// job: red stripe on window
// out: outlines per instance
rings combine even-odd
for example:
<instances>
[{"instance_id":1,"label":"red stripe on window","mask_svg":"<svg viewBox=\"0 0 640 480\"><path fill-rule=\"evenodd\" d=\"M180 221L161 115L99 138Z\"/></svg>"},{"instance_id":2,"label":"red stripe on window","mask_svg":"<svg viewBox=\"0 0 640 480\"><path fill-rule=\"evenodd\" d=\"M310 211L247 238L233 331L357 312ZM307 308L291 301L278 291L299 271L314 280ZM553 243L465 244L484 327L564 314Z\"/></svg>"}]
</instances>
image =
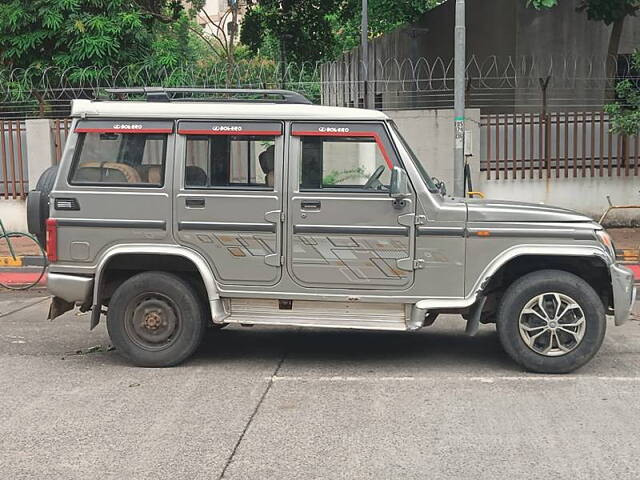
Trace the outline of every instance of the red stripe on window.
<instances>
[{"instance_id":1,"label":"red stripe on window","mask_svg":"<svg viewBox=\"0 0 640 480\"><path fill-rule=\"evenodd\" d=\"M283 133L280 131L260 131L256 130L250 131L251 130L241 131L223 131L201 130L195 130L179 129L178 132L179 134L192 135L214 135L237 136L243 135L250 136L252 135L257 136L279 136Z\"/></svg>"},{"instance_id":2,"label":"red stripe on window","mask_svg":"<svg viewBox=\"0 0 640 480\"><path fill-rule=\"evenodd\" d=\"M360 137L373 138L378 146L389 168L393 170L393 164L386 150L379 134L375 132L330 132L308 131L293 131L292 136L311 136L334 137Z\"/></svg>"},{"instance_id":3,"label":"red stripe on window","mask_svg":"<svg viewBox=\"0 0 640 480\"><path fill-rule=\"evenodd\" d=\"M148 133L172 133L172 129L168 128L144 129L137 129L133 130L125 129L101 128L90 128L80 127L75 129L75 133L129 133L133 134Z\"/></svg>"}]
</instances>

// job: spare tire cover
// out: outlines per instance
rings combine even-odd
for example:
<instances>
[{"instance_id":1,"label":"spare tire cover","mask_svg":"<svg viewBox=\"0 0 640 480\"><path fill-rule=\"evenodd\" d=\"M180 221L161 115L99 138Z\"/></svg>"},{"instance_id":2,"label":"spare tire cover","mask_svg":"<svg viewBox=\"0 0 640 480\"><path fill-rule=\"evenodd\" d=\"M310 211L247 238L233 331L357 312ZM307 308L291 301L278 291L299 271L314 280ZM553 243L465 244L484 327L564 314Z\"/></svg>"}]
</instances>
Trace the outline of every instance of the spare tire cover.
<instances>
[{"instance_id":1,"label":"spare tire cover","mask_svg":"<svg viewBox=\"0 0 640 480\"><path fill-rule=\"evenodd\" d=\"M36 185L36 188L29 193L27 201L27 223L29 232L37 236L39 241L42 243L44 242L44 235L46 230L45 223L49 215L49 194L53 188L58 169L57 164L46 169L40 177Z\"/></svg>"}]
</instances>

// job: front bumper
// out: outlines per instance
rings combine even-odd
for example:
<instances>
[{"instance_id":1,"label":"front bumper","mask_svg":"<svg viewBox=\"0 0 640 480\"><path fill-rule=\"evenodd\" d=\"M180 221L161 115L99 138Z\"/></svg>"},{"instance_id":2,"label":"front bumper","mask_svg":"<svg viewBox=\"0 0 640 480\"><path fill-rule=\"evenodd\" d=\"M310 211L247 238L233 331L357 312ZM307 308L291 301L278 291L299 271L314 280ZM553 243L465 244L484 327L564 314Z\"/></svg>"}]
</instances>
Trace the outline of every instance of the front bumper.
<instances>
[{"instance_id":1,"label":"front bumper","mask_svg":"<svg viewBox=\"0 0 640 480\"><path fill-rule=\"evenodd\" d=\"M634 285L634 274L628 269L612 263L610 270L613 294L613 303L615 323L618 326L624 324L628 320L635 301L636 293L636 289Z\"/></svg>"}]
</instances>

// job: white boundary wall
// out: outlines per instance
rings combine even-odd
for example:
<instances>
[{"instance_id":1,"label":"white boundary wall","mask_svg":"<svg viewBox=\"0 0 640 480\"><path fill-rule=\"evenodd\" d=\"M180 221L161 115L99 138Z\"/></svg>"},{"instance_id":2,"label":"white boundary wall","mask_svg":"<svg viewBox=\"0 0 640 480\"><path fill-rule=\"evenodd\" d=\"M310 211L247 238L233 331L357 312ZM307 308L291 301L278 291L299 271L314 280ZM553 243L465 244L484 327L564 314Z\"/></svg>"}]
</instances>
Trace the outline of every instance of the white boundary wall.
<instances>
[{"instance_id":1,"label":"white boundary wall","mask_svg":"<svg viewBox=\"0 0 640 480\"><path fill-rule=\"evenodd\" d=\"M615 205L631 204L640 205L640 179L634 176L608 177L588 177L514 180L481 180L480 189L489 198L548 204L570 209L587 215L598 220L608 207L607 194L611 197L611 202ZM640 225L640 209L613 211L608 215L605 224L611 226L635 226Z\"/></svg>"},{"instance_id":2,"label":"white boundary wall","mask_svg":"<svg viewBox=\"0 0 640 480\"><path fill-rule=\"evenodd\" d=\"M0 199L0 217L6 230L9 231L20 231L25 232L27 231L26 210L26 201L19 199Z\"/></svg>"},{"instance_id":3,"label":"white boundary wall","mask_svg":"<svg viewBox=\"0 0 640 480\"><path fill-rule=\"evenodd\" d=\"M453 169L454 115L453 110L399 110L395 111L385 111L396 123L400 131L432 177L436 177L445 182L449 193L453 193ZM478 184L480 176L479 166L480 152L480 109L467 109L466 114L466 129L471 156L467 157L471 169L472 181L474 190L478 190Z\"/></svg>"},{"instance_id":4,"label":"white boundary wall","mask_svg":"<svg viewBox=\"0 0 640 480\"><path fill-rule=\"evenodd\" d=\"M55 163L54 146L54 141L51 129L52 121L45 119L26 120L26 157L29 189L34 189L37 181L44 170ZM0 199L0 218L7 230L27 232L26 208L26 201L18 199Z\"/></svg>"}]
</instances>

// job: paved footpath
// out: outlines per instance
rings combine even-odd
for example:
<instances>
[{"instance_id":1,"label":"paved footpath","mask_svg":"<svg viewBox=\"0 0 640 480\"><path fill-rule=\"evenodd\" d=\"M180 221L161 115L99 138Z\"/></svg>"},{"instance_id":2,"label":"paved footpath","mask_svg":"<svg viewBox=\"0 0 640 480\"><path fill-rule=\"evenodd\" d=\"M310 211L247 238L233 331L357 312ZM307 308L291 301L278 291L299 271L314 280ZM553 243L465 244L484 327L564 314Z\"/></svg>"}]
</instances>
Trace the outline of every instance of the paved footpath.
<instances>
[{"instance_id":1,"label":"paved footpath","mask_svg":"<svg viewBox=\"0 0 640 480\"><path fill-rule=\"evenodd\" d=\"M428 479L520 479L543 478L600 479L637 479L640 475L638 448L640 432L640 321L609 329L602 351L592 363L575 374L562 376L524 374L501 352L494 328L486 325L475 339L463 336L463 321L445 316L434 327L413 334L306 330L292 328L232 327L210 336L208 343L186 365L169 369L131 368L111 349L104 325L89 333L87 316L69 313L52 323L45 320L47 301L37 293L28 295L0 293L0 470L2 478L105 479Z\"/></svg>"}]
</instances>

